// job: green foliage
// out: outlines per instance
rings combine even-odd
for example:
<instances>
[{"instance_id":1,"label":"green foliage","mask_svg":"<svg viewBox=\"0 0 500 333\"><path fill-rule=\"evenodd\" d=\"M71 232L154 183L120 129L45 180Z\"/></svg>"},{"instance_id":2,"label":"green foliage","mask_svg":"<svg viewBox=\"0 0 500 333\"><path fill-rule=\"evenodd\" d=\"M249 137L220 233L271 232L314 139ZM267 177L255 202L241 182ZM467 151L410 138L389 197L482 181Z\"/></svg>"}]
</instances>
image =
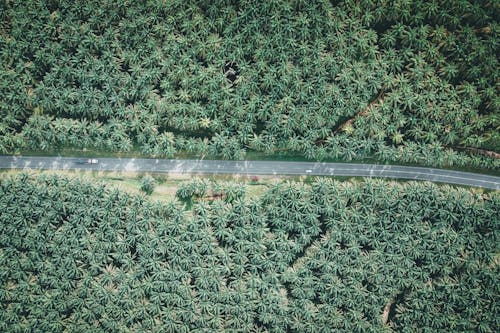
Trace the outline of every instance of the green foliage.
<instances>
[{"instance_id":1,"label":"green foliage","mask_svg":"<svg viewBox=\"0 0 500 333\"><path fill-rule=\"evenodd\" d=\"M271 186L261 199L246 202L240 197L230 202L219 200L195 202L188 213L177 203L152 203L142 196L128 195L102 185L50 175L33 176L21 174L16 177L3 177L0 181L0 330L4 332L29 331L158 332L229 331L309 332L396 331L466 331L493 332L498 325L498 246L500 196L427 183L398 184L379 180L368 180L359 183L341 182L321 178L308 185L284 182ZM208 182L205 196L217 186L224 192L227 185ZM382 324L382 313L389 303L387 322Z\"/></svg>"},{"instance_id":2,"label":"green foliage","mask_svg":"<svg viewBox=\"0 0 500 333\"><path fill-rule=\"evenodd\" d=\"M182 201L192 201L192 199L208 199L212 200L217 199L222 199L226 202L232 202L244 198L246 189L244 185L240 183L225 182L221 183L210 181L203 178L194 178L188 181L182 182L177 187L176 197Z\"/></svg>"},{"instance_id":3,"label":"green foliage","mask_svg":"<svg viewBox=\"0 0 500 333\"><path fill-rule=\"evenodd\" d=\"M150 195L153 193L156 182L154 178L148 175L141 177L140 187L141 191L142 191L148 195Z\"/></svg>"},{"instance_id":4,"label":"green foliage","mask_svg":"<svg viewBox=\"0 0 500 333\"><path fill-rule=\"evenodd\" d=\"M11 152L17 149L53 150L63 147L88 147L113 151L130 151L134 145L147 156L171 158L184 151L200 155L215 155L228 159L243 159L248 149L271 154L288 152L319 160L328 158L346 160L370 158L386 161L408 162L408 156L418 154L414 162L429 165L463 165L495 169L499 164L488 157L473 157L458 148L463 146L499 150L498 55L498 8L493 2L457 1L330 1L234 2L166 1L134 2L119 6L108 1L84 1L34 2L17 0L5 2L0 11L0 152ZM234 83L224 75L224 65L230 62L239 68ZM355 119L351 125L339 130L347 119Z\"/></svg>"}]
</instances>

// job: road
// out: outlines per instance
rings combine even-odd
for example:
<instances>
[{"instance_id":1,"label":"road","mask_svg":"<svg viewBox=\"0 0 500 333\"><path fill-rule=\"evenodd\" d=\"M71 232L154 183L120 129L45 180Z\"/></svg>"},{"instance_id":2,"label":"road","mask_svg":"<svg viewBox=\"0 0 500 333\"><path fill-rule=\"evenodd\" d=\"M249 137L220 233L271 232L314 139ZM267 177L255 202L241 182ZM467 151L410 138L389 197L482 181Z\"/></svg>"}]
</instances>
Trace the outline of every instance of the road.
<instances>
[{"instance_id":1,"label":"road","mask_svg":"<svg viewBox=\"0 0 500 333\"><path fill-rule=\"evenodd\" d=\"M149 172L162 173L222 174L269 175L295 175L376 177L421 180L479 187L496 190L500 190L500 177L464 172L429 168L386 165L343 163L309 162L253 161L190 160L139 159L131 158L99 158L98 164L86 164L87 158L12 156L0 156L0 169L37 169L72 170L119 171Z\"/></svg>"}]
</instances>

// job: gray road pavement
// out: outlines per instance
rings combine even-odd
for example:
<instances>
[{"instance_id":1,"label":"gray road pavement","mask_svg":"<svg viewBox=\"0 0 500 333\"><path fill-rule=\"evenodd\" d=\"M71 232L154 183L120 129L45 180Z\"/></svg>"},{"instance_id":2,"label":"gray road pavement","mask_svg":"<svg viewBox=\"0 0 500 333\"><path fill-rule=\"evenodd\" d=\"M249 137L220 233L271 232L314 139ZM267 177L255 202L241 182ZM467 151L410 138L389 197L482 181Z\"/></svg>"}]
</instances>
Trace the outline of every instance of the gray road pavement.
<instances>
[{"instance_id":1,"label":"gray road pavement","mask_svg":"<svg viewBox=\"0 0 500 333\"><path fill-rule=\"evenodd\" d=\"M373 177L395 178L421 180L479 187L500 190L500 177L464 172L429 168L385 165L343 163L303 162L257 161L188 160L141 159L129 158L99 158L97 164L87 164L87 158L14 156L0 156L0 168L7 169L43 169L121 171L173 173L212 174L280 175L342 176Z\"/></svg>"}]
</instances>

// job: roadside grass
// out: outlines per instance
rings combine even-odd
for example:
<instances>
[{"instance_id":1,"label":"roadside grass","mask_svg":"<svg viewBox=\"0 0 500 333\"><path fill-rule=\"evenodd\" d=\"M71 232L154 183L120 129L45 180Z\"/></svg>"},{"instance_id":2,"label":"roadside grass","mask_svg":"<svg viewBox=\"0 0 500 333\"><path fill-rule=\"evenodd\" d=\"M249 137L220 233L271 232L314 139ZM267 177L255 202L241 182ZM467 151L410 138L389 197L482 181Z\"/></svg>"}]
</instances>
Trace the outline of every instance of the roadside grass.
<instances>
[{"instance_id":1,"label":"roadside grass","mask_svg":"<svg viewBox=\"0 0 500 333\"><path fill-rule=\"evenodd\" d=\"M81 170L77 171L71 170L29 170L29 174L53 174L65 176L72 178L81 178L88 181L106 184L131 194L145 195L148 199L166 202L176 200L176 192L180 183L193 178L204 178L216 182L239 182L246 186L246 200L256 199L263 195L270 184L286 178L292 178L285 176L281 177L271 176L259 176L257 181L252 180L251 176L243 175L211 175L169 174L141 173L135 172L117 172L101 171ZM156 183L153 193L150 196L146 196L140 189L141 185L141 178L145 175L150 175L155 179ZM18 170L2 169L0 172L0 178L17 175L27 170Z\"/></svg>"},{"instance_id":2,"label":"roadside grass","mask_svg":"<svg viewBox=\"0 0 500 333\"><path fill-rule=\"evenodd\" d=\"M243 184L246 188L245 201L249 202L253 200L257 200L264 195L269 186L286 179L293 182L298 182L306 184L312 184L318 176L263 176L259 175L258 179L245 175L204 175L204 176L185 174L154 174L148 173L126 172L92 171L87 170L83 171L53 170L30 170L29 173L34 174L53 174L66 176L70 178L80 178L87 181L110 186L126 193L143 196L150 200L161 202L171 202L177 200L176 193L180 183L196 177L207 179L214 182L238 182ZM150 175L155 179L156 183L154 190L150 196L141 191L141 178L145 175ZM442 183L435 182L437 186L444 186L451 185L464 188L481 195L499 191L480 188ZM363 177L341 176L320 176L341 181L347 181L352 183L363 182ZM20 170L0 170L0 179L9 176L13 176L26 171ZM402 184L415 180L397 179L391 179L374 177L393 184ZM184 208L188 214L196 200L185 204Z\"/></svg>"},{"instance_id":3,"label":"roadside grass","mask_svg":"<svg viewBox=\"0 0 500 333\"><path fill-rule=\"evenodd\" d=\"M317 177L333 179L339 181L345 181L353 183L362 182L367 178L371 179L375 179L382 180L389 184L403 184L411 182L427 182L425 180L421 180L398 178L370 177L339 176L338 176L295 176L290 178L292 181L301 182L308 184L310 184L314 182ZM434 182L428 181L439 187L451 186L459 188L463 188L479 194L487 194L496 192L500 192L500 191L492 189L477 187L466 185L455 184L440 182Z\"/></svg>"}]
</instances>

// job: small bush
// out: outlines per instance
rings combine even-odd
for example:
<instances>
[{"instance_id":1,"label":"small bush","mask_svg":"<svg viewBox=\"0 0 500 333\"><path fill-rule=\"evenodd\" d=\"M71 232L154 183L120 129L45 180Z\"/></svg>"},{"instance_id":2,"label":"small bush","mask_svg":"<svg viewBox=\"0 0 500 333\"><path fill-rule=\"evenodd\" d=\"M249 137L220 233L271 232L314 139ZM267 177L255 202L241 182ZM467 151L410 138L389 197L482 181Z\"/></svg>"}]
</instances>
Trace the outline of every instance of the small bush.
<instances>
[{"instance_id":1,"label":"small bush","mask_svg":"<svg viewBox=\"0 0 500 333\"><path fill-rule=\"evenodd\" d=\"M156 183L154 178L150 176L144 176L143 178L142 176L140 187L141 191L142 191L148 195L150 195L153 193Z\"/></svg>"}]
</instances>

